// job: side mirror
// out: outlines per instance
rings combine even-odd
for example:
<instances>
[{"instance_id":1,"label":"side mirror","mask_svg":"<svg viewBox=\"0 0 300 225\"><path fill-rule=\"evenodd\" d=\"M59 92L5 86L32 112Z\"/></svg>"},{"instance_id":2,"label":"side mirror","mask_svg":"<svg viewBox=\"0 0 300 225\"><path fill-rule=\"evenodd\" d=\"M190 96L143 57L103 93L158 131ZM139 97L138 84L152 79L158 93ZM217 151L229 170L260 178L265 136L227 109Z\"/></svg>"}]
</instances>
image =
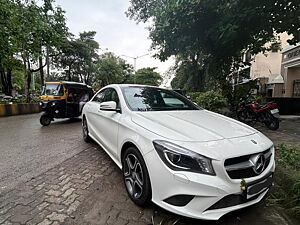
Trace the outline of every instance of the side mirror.
<instances>
[{"instance_id":1,"label":"side mirror","mask_svg":"<svg viewBox=\"0 0 300 225\"><path fill-rule=\"evenodd\" d=\"M120 109L117 109L117 103L114 101L106 101L108 102L104 102L100 103L100 110L105 111L111 111L120 112Z\"/></svg>"}]
</instances>

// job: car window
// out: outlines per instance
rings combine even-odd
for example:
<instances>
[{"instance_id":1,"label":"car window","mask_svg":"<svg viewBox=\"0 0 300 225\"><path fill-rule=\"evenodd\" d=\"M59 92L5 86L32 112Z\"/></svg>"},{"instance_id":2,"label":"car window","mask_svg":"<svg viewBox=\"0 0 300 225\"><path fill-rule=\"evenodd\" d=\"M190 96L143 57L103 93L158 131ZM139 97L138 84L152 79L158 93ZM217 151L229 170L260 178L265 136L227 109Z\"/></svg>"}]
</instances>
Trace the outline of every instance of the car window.
<instances>
[{"instance_id":1,"label":"car window","mask_svg":"<svg viewBox=\"0 0 300 225\"><path fill-rule=\"evenodd\" d=\"M108 101L114 101L118 104L116 105L119 106L119 98L117 93L115 89L111 88L108 88L100 92L94 97L93 101L99 102L100 103Z\"/></svg>"},{"instance_id":2,"label":"car window","mask_svg":"<svg viewBox=\"0 0 300 225\"><path fill-rule=\"evenodd\" d=\"M96 102L101 103L105 101L105 96L107 91L108 91L110 90L106 89L102 91L97 94L96 95L93 99L92 101Z\"/></svg>"}]
</instances>

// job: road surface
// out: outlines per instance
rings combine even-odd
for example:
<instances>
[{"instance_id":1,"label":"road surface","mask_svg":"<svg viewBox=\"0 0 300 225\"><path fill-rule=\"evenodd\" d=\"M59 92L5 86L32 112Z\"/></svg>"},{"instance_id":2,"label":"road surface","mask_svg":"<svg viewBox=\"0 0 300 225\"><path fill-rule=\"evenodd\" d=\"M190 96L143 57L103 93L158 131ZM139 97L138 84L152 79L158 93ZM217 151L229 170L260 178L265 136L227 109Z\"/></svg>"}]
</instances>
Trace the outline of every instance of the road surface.
<instances>
[{"instance_id":1,"label":"road surface","mask_svg":"<svg viewBox=\"0 0 300 225\"><path fill-rule=\"evenodd\" d=\"M39 174L44 172L67 159L75 155L88 147L88 145L81 139L81 120L71 120L67 119L54 121L49 127L42 127L39 122L39 118L40 114L32 114L28 115L24 115L8 117L0 117L0 193L15 186L18 182L26 181Z\"/></svg>"}]
</instances>

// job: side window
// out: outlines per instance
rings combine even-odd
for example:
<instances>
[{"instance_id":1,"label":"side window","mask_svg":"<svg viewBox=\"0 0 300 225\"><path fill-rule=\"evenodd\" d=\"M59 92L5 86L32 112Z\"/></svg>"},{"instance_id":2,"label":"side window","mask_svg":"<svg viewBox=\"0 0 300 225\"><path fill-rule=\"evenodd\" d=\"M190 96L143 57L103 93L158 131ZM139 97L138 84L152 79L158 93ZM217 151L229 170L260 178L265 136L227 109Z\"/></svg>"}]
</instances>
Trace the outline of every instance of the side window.
<instances>
[{"instance_id":1,"label":"side window","mask_svg":"<svg viewBox=\"0 0 300 225\"><path fill-rule=\"evenodd\" d=\"M120 107L119 102L119 98L117 93L115 89L111 88L108 88L110 89L106 89L108 90L105 94L104 101L115 101L117 104L118 109Z\"/></svg>"},{"instance_id":2,"label":"side window","mask_svg":"<svg viewBox=\"0 0 300 225\"><path fill-rule=\"evenodd\" d=\"M93 101L101 103L103 102L110 101L114 101L118 104L116 105L119 106L119 98L117 93L116 90L115 90L111 88L108 88L98 93L93 99Z\"/></svg>"},{"instance_id":3,"label":"side window","mask_svg":"<svg viewBox=\"0 0 300 225\"><path fill-rule=\"evenodd\" d=\"M119 102L119 98L117 93L116 90L112 89L111 96L111 101L115 101L117 104L118 106Z\"/></svg>"},{"instance_id":4,"label":"side window","mask_svg":"<svg viewBox=\"0 0 300 225\"><path fill-rule=\"evenodd\" d=\"M101 103L105 101L104 98L105 98L105 94L107 91L107 89L104 90L100 92L94 97L92 101L96 102Z\"/></svg>"}]
</instances>

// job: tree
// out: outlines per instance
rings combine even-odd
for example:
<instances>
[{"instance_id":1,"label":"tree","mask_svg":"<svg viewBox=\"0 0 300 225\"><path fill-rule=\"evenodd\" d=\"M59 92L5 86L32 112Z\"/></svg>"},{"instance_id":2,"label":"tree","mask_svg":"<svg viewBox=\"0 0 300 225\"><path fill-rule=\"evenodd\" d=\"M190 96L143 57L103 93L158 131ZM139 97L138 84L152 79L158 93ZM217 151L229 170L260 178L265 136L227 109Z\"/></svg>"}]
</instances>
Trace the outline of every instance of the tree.
<instances>
[{"instance_id":1,"label":"tree","mask_svg":"<svg viewBox=\"0 0 300 225\"><path fill-rule=\"evenodd\" d=\"M131 5L127 13L130 18L140 22L152 21L152 25L150 28L150 37L152 40L152 47L158 51L158 56L162 61L173 55L179 56L184 60L197 57L197 55L201 55L201 60L205 65L205 75L213 76L220 87L225 90L230 89L226 80L227 75L239 67L244 65L241 59L243 52L249 51L253 54L266 50L265 43L272 41L277 41L276 33L287 32L293 36L289 42L291 45L300 41L300 32L299 28L300 20L299 14L300 8L299 0L284 1L280 0L193 0L186 1L184 0L131 0ZM200 70L204 69L200 66Z\"/></svg>"},{"instance_id":2,"label":"tree","mask_svg":"<svg viewBox=\"0 0 300 225\"><path fill-rule=\"evenodd\" d=\"M31 81L31 76L33 72L41 71L45 67L48 62L43 63L42 59L51 52L59 49L62 38L66 36L67 30L65 23L64 11L58 7L52 7L53 0L45 0L44 5L40 6L34 1L19 1L1 0L0 4L1 18L0 28L1 30L0 39L1 43L0 62L0 70L3 89L7 94L11 94L12 86L12 69L18 67L19 61L22 61L24 74L25 93L27 97L27 100L29 100L30 85ZM41 73L41 83L44 80L43 73Z\"/></svg>"},{"instance_id":3,"label":"tree","mask_svg":"<svg viewBox=\"0 0 300 225\"><path fill-rule=\"evenodd\" d=\"M205 68L203 64L203 63L198 62L201 60L195 58L182 60L184 59L177 58L177 62L175 68L175 72L176 76L174 78L171 82L171 85L173 89L180 89L188 91L203 91L204 87L205 79Z\"/></svg>"},{"instance_id":4,"label":"tree","mask_svg":"<svg viewBox=\"0 0 300 225\"><path fill-rule=\"evenodd\" d=\"M141 84L146 85L158 86L161 84L162 80L162 78L160 74L154 71L157 68L153 68L147 67L148 68L144 68L137 70L135 74L131 74L129 78L126 82L131 83Z\"/></svg>"},{"instance_id":5,"label":"tree","mask_svg":"<svg viewBox=\"0 0 300 225\"><path fill-rule=\"evenodd\" d=\"M2 91L7 95L12 95L12 91L13 87L12 82L12 75L14 67L19 64L19 60L14 57L17 53L18 49L15 44L17 41L17 39L12 28L18 24L18 19L14 16L17 12L17 6L10 1L6 0L1 0L0 3L0 43L0 82L2 87Z\"/></svg>"},{"instance_id":6,"label":"tree","mask_svg":"<svg viewBox=\"0 0 300 225\"><path fill-rule=\"evenodd\" d=\"M79 34L79 38L74 38L73 34L72 36L63 40L60 52L55 56L54 61L55 65L60 68L66 70L66 76L69 81L79 81L83 82L87 84L91 84L96 71L96 65L98 57L98 52L99 46L98 42L94 40L96 33L95 31L90 31L88 32L84 32Z\"/></svg>"},{"instance_id":7,"label":"tree","mask_svg":"<svg viewBox=\"0 0 300 225\"><path fill-rule=\"evenodd\" d=\"M91 78L95 74L96 68L95 64L98 56L97 51L99 49L99 45L97 41L94 40L96 33L95 31L90 31L88 32L84 32L79 34L79 39L76 40L77 47L77 51L78 57L76 62L75 60L75 69L76 67L75 73L79 76L81 81L87 84L90 84Z\"/></svg>"},{"instance_id":8,"label":"tree","mask_svg":"<svg viewBox=\"0 0 300 225\"><path fill-rule=\"evenodd\" d=\"M116 83L124 83L129 77L133 70L132 66L128 64L124 60L110 52L103 54L99 56L98 60L96 62L96 70L93 85L95 89L99 89L109 84Z\"/></svg>"}]
</instances>

